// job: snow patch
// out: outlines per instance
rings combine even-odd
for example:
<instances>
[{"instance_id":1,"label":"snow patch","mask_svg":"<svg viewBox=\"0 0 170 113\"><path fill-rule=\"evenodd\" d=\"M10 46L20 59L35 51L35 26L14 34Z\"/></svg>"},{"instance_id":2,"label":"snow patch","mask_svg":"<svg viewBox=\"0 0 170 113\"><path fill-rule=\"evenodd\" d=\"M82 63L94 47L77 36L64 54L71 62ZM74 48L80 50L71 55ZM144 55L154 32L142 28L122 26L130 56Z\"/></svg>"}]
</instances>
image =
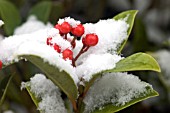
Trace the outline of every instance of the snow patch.
<instances>
[{"instance_id":1,"label":"snow patch","mask_svg":"<svg viewBox=\"0 0 170 113\"><path fill-rule=\"evenodd\" d=\"M105 53L107 54L91 54L85 59L84 59L82 64L76 67L76 74L80 77L78 78L82 78L86 81L89 81L92 77L92 75L96 74L103 71L104 70L112 69L115 68L117 62L121 60L122 59L121 56L109 54L110 53Z\"/></svg>"},{"instance_id":2,"label":"snow patch","mask_svg":"<svg viewBox=\"0 0 170 113\"><path fill-rule=\"evenodd\" d=\"M15 35L24 34L31 33L37 31L41 29L49 28L53 27L51 23L48 22L46 26L43 22L42 22L37 19L36 16L32 15L27 19L27 21L20 26L15 29L14 33Z\"/></svg>"},{"instance_id":3,"label":"snow patch","mask_svg":"<svg viewBox=\"0 0 170 113\"><path fill-rule=\"evenodd\" d=\"M135 98L140 98L138 97L144 96L148 93L147 88L147 87L151 87L152 90L152 86L149 84L141 81L138 77L131 74L123 73L106 73L108 74L104 74L102 78L96 81L95 82L93 86L91 87L90 88L84 100L82 101L84 102L86 106L85 109L85 113L89 113L93 111L96 108L101 108L102 110L103 105L106 104L111 103L116 106L120 106L124 105L128 102L129 102Z\"/></svg>"}]
</instances>

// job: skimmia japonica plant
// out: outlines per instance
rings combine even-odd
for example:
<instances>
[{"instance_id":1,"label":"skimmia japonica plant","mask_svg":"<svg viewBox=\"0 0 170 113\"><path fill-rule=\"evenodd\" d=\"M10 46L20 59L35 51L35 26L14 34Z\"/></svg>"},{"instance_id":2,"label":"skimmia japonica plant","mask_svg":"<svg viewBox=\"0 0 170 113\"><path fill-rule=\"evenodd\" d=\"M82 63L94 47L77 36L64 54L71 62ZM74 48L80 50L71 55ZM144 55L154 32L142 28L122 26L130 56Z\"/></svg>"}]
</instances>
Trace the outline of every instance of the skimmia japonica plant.
<instances>
[{"instance_id":1,"label":"skimmia japonica plant","mask_svg":"<svg viewBox=\"0 0 170 113\"><path fill-rule=\"evenodd\" d=\"M41 113L109 113L118 112L118 111L136 103L151 97L157 96L158 94L152 87L151 85L140 80L137 76L126 73L129 71L150 70L160 72L159 64L149 55L144 53L136 53L126 58L121 55L121 51L125 44L131 31L137 11L131 10L119 14L112 19L102 20L94 24L92 23L81 24L81 22L69 17L63 19L59 19L58 23L52 28L43 29L29 34L15 35L5 39L0 42L0 60L1 58L0 66L2 71L14 62L18 62L21 60L29 61L40 69L43 73L35 73L34 77L30 78L30 81L22 83L21 88L26 88L38 109ZM65 93L67 99L60 95Z\"/></svg>"}]
</instances>

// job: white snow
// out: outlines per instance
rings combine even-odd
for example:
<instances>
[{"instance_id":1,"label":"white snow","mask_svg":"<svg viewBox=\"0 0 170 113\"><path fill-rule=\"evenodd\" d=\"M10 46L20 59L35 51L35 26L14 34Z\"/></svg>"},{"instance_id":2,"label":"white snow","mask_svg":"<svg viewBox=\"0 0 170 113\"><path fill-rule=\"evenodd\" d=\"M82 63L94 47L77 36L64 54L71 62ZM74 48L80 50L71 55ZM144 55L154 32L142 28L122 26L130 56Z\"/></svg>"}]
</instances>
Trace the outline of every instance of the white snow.
<instances>
[{"instance_id":1,"label":"white snow","mask_svg":"<svg viewBox=\"0 0 170 113\"><path fill-rule=\"evenodd\" d=\"M53 27L51 23L48 22L46 26L43 22L42 22L37 19L36 16L32 15L30 16L29 17L25 23L24 23L20 26L15 29L14 33L15 35L24 34L30 33L43 29L48 28L52 28Z\"/></svg>"},{"instance_id":2,"label":"white snow","mask_svg":"<svg viewBox=\"0 0 170 113\"><path fill-rule=\"evenodd\" d=\"M58 24L60 24L60 26L63 22L67 22L73 27L75 27L81 23L81 22L69 17L67 17L63 19L59 19Z\"/></svg>"},{"instance_id":3,"label":"white snow","mask_svg":"<svg viewBox=\"0 0 170 113\"><path fill-rule=\"evenodd\" d=\"M152 86L147 83L141 81L138 77L131 74L123 73L106 73L108 74L104 74L102 78L96 81L92 87L91 86L84 100L83 101L85 104L85 112L83 113L88 113L92 112L95 108L101 108L102 110L103 105L106 104L111 103L116 106L120 106L124 105L128 102L129 102L135 98L138 98L147 94L147 87L150 87L152 90Z\"/></svg>"},{"instance_id":4,"label":"white snow","mask_svg":"<svg viewBox=\"0 0 170 113\"><path fill-rule=\"evenodd\" d=\"M0 22L0 28L4 23L1 19Z\"/></svg>"},{"instance_id":5,"label":"white snow","mask_svg":"<svg viewBox=\"0 0 170 113\"><path fill-rule=\"evenodd\" d=\"M42 74L36 74L35 76L30 79L30 82L24 83L23 82L21 88L23 88L27 86L30 87L30 91L34 94L35 94L36 97L41 99L41 100L38 104L38 110L42 110L43 112L44 113L67 113L66 109L64 105L64 101L62 100L60 91L56 85L54 85L52 81L48 79Z\"/></svg>"},{"instance_id":6,"label":"white snow","mask_svg":"<svg viewBox=\"0 0 170 113\"><path fill-rule=\"evenodd\" d=\"M36 32L28 34L18 35L11 36L7 38L6 38L0 42L0 58L3 62L3 60L6 61L11 62L9 61L13 60L14 55L21 45L27 42L32 42L39 43L44 45L46 44L46 40L48 36L48 31L53 29L42 29L44 30L40 30ZM57 29L55 33L53 31L53 35L58 35L58 31ZM30 48L32 45L31 43ZM35 47L34 49L36 49Z\"/></svg>"},{"instance_id":7,"label":"white snow","mask_svg":"<svg viewBox=\"0 0 170 113\"><path fill-rule=\"evenodd\" d=\"M96 74L102 71L103 70L113 69L116 65L116 63L122 59L121 56L109 54L110 53L105 53L107 54L100 54L102 55L91 54L85 59L84 59L82 64L76 67L76 74L80 77L78 78L82 78L86 81L89 81L92 77L92 75Z\"/></svg>"}]
</instances>

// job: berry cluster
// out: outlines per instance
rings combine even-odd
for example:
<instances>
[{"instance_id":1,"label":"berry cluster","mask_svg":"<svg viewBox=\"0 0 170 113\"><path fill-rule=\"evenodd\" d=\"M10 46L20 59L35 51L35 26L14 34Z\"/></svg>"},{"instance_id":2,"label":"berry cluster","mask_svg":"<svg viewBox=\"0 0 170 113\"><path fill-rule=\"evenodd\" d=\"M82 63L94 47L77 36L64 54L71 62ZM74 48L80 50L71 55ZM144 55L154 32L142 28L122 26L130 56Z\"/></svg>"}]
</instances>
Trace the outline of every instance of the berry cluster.
<instances>
[{"instance_id":1,"label":"berry cluster","mask_svg":"<svg viewBox=\"0 0 170 113\"><path fill-rule=\"evenodd\" d=\"M69 49L68 48L62 51L61 52L61 47L55 43L52 43L52 37L48 37L46 41L46 44L53 47L56 52L61 53L62 53L63 59L67 59L72 60L72 64L75 68L76 65L75 64L76 60L80 57L80 55L87 51L91 46L95 46L98 42L98 36L94 33L88 34L84 36L83 33L84 35L85 30L84 26L81 24L75 25L77 26L73 26L68 22L64 21L64 22L60 24L57 24L53 27L57 29L58 29L60 34L63 38L64 39L70 42L71 45L73 49L74 49L76 45L76 41L74 41L78 38L76 37L82 37L82 40L83 46L79 53L78 54L74 59L73 56L73 51ZM70 40L67 36L68 33L71 33L74 37L74 38Z\"/></svg>"}]
</instances>

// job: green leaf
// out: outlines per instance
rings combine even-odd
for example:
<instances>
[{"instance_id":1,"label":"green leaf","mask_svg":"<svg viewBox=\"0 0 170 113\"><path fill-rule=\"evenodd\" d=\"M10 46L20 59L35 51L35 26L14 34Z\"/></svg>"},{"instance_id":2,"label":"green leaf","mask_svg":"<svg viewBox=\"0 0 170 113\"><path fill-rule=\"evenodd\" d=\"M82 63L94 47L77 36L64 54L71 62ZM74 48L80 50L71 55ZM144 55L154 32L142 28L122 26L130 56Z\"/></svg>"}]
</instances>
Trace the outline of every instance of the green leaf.
<instances>
[{"instance_id":1,"label":"green leaf","mask_svg":"<svg viewBox=\"0 0 170 113\"><path fill-rule=\"evenodd\" d=\"M56 24L56 20L58 20L64 13L64 12L66 9L63 3L64 2L53 2L51 11L50 16L49 20L50 18L50 22L53 22L51 23Z\"/></svg>"},{"instance_id":2,"label":"green leaf","mask_svg":"<svg viewBox=\"0 0 170 113\"><path fill-rule=\"evenodd\" d=\"M44 62L44 60L38 56L28 55L22 55L24 56L19 56L25 58L36 66L44 72L48 78L52 80L54 84L58 86L68 97L72 102L76 102L74 101L76 100L78 95L78 91L76 86L73 80L69 74L64 71L60 71L57 67L53 66L46 62Z\"/></svg>"},{"instance_id":3,"label":"green leaf","mask_svg":"<svg viewBox=\"0 0 170 113\"><path fill-rule=\"evenodd\" d=\"M129 26L127 33L128 36L125 40L120 46L117 51L118 51L119 54L125 45L132 30L132 29L136 15L138 11L136 10L129 10L124 12L123 12L119 14L114 17L115 20L118 20L127 18L127 19L126 23L130 25Z\"/></svg>"},{"instance_id":4,"label":"green leaf","mask_svg":"<svg viewBox=\"0 0 170 113\"><path fill-rule=\"evenodd\" d=\"M141 20L143 19L137 18L135 22L134 28L133 41L132 39L133 48L133 52L145 51L149 51L147 50L153 48L153 45L150 44L148 40L147 34L146 27L143 21Z\"/></svg>"},{"instance_id":5,"label":"green leaf","mask_svg":"<svg viewBox=\"0 0 170 113\"><path fill-rule=\"evenodd\" d=\"M34 94L30 91L30 87L28 86L26 86L26 89L31 97L31 98L36 106L37 108L38 106L39 101L40 103L40 99L39 99L34 95L36 94Z\"/></svg>"},{"instance_id":6,"label":"green leaf","mask_svg":"<svg viewBox=\"0 0 170 113\"><path fill-rule=\"evenodd\" d=\"M154 90L152 90L149 86L148 89L147 89L149 93L138 98L136 98L122 106L115 106L112 104L108 104L102 107L104 108L101 110L98 109L91 113L112 113L117 112L134 104L141 101L145 100L149 98L154 97L160 95Z\"/></svg>"},{"instance_id":7,"label":"green leaf","mask_svg":"<svg viewBox=\"0 0 170 113\"><path fill-rule=\"evenodd\" d=\"M37 16L37 17L40 21L47 22L49 18L52 7L52 2L50 1L43 1L41 2L40 2L34 6L32 8L29 13L29 15L33 15Z\"/></svg>"},{"instance_id":8,"label":"green leaf","mask_svg":"<svg viewBox=\"0 0 170 113\"><path fill-rule=\"evenodd\" d=\"M30 96L37 108L38 108L38 105L41 100L42 99L37 98L34 93L32 93L29 86L26 86L26 90L27 90ZM40 110L39 111L40 113L44 113Z\"/></svg>"},{"instance_id":9,"label":"green leaf","mask_svg":"<svg viewBox=\"0 0 170 113\"><path fill-rule=\"evenodd\" d=\"M7 91L10 83L13 77L13 75L10 75L6 77L0 82L0 89L3 93L0 99L0 106L3 104Z\"/></svg>"},{"instance_id":10,"label":"green leaf","mask_svg":"<svg viewBox=\"0 0 170 113\"><path fill-rule=\"evenodd\" d=\"M4 22L5 23L4 26L5 31L7 35L12 35L14 30L21 22L21 18L18 10L13 4L6 0L0 0L0 16Z\"/></svg>"},{"instance_id":11,"label":"green leaf","mask_svg":"<svg viewBox=\"0 0 170 113\"><path fill-rule=\"evenodd\" d=\"M160 72L160 68L159 65L155 59L151 56L145 53L137 53L135 54L134 54L124 59L123 59L117 63L115 68L110 70L105 71L108 72L118 72L133 71L146 70L150 70Z\"/></svg>"}]
</instances>

